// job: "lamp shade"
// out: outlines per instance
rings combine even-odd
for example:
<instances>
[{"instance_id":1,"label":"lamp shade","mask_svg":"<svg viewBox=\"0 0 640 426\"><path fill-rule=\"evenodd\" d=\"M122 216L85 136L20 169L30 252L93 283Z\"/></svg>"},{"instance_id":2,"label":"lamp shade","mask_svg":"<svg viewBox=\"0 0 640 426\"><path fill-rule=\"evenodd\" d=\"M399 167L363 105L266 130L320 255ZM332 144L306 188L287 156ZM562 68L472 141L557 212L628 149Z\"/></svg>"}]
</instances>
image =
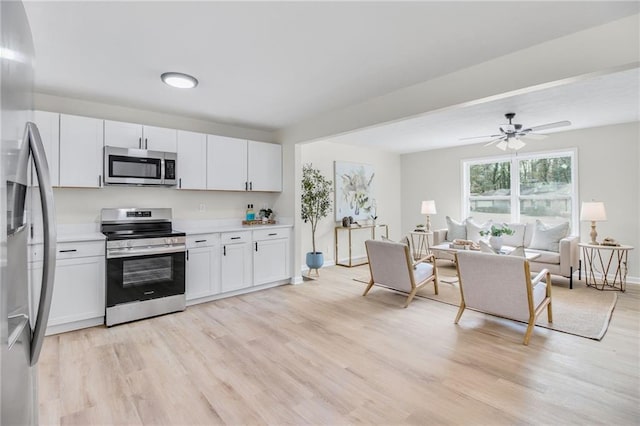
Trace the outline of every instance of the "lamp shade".
<instances>
[{"instance_id":1,"label":"lamp shade","mask_svg":"<svg viewBox=\"0 0 640 426\"><path fill-rule=\"evenodd\" d=\"M436 209L435 202L434 200L428 200L426 201L422 201L421 208L421 214L435 214L437 213Z\"/></svg>"},{"instance_id":2,"label":"lamp shade","mask_svg":"<svg viewBox=\"0 0 640 426\"><path fill-rule=\"evenodd\" d=\"M583 202L581 206L580 221L606 221L606 213L604 203L600 202Z\"/></svg>"}]
</instances>

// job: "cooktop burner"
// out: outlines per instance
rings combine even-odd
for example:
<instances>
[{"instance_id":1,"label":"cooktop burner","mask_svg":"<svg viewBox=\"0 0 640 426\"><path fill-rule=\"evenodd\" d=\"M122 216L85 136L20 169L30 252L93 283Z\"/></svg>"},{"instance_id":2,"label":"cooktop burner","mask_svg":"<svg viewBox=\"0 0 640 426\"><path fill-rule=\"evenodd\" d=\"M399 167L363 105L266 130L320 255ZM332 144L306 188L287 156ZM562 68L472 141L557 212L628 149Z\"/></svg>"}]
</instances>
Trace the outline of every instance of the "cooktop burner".
<instances>
[{"instance_id":1,"label":"cooktop burner","mask_svg":"<svg viewBox=\"0 0 640 426\"><path fill-rule=\"evenodd\" d=\"M128 208L126 209L103 209L101 215L101 232L106 236L109 241L129 239L156 238L186 236L184 232L177 231L172 229L171 216L171 209L165 208L148 209L134 208Z\"/></svg>"},{"instance_id":2,"label":"cooktop burner","mask_svg":"<svg viewBox=\"0 0 640 426\"><path fill-rule=\"evenodd\" d=\"M145 231L127 230L111 231L107 231L103 230L102 233L108 238L106 239L111 241L118 240L131 239L152 238L157 238L177 236L185 236L186 233L178 231L173 230Z\"/></svg>"}]
</instances>

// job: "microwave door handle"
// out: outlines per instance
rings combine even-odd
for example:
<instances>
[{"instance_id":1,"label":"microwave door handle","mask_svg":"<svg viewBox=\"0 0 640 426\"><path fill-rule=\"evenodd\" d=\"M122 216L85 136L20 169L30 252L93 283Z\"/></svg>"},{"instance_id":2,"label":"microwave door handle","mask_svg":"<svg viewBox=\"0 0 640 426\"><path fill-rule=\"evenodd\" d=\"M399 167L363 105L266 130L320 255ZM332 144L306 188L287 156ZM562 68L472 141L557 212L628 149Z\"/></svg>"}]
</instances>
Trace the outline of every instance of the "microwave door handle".
<instances>
[{"instance_id":1,"label":"microwave door handle","mask_svg":"<svg viewBox=\"0 0 640 426\"><path fill-rule=\"evenodd\" d=\"M26 131L31 152L33 157L36 173L39 183L39 189L42 208L44 237L44 249L42 283L39 305L31 342L31 366L35 365L39 358L47 326L53 290L56 261L56 233L54 211L53 192L50 179L49 169L43 144L37 127L34 123L28 122Z\"/></svg>"},{"instance_id":2,"label":"microwave door handle","mask_svg":"<svg viewBox=\"0 0 640 426\"><path fill-rule=\"evenodd\" d=\"M164 184L166 183L165 180L166 175L165 170L166 165L164 157L164 155L161 159L161 183Z\"/></svg>"}]
</instances>

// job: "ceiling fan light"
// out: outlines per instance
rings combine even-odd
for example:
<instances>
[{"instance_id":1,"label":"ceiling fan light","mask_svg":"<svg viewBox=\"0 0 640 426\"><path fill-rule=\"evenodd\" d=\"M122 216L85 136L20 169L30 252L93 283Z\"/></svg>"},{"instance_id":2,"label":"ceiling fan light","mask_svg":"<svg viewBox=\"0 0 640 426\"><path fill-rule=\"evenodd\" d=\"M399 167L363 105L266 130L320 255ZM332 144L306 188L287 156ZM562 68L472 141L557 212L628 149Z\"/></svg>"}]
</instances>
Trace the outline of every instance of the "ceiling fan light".
<instances>
[{"instance_id":1,"label":"ceiling fan light","mask_svg":"<svg viewBox=\"0 0 640 426\"><path fill-rule=\"evenodd\" d=\"M506 151L508 145L507 141L503 140L496 144L496 147L501 150Z\"/></svg>"},{"instance_id":2,"label":"ceiling fan light","mask_svg":"<svg viewBox=\"0 0 640 426\"><path fill-rule=\"evenodd\" d=\"M198 84L198 80L194 77L190 75L182 73L176 72L166 72L161 75L161 80L166 84L173 87L185 89L190 88L195 88Z\"/></svg>"},{"instance_id":3,"label":"ceiling fan light","mask_svg":"<svg viewBox=\"0 0 640 426\"><path fill-rule=\"evenodd\" d=\"M508 147L516 151L524 147L526 144L519 139L517 138L512 138L509 142Z\"/></svg>"}]
</instances>

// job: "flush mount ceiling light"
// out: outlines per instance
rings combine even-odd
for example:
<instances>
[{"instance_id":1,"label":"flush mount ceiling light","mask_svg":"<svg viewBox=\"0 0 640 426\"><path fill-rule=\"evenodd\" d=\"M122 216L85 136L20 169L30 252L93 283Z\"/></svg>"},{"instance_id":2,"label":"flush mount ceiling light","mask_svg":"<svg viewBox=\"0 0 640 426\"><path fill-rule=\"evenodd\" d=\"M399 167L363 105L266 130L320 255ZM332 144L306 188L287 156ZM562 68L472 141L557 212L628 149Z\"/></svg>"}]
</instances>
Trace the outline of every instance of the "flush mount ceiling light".
<instances>
[{"instance_id":1,"label":"flush mount ceiling light","mask_svg":"<svg viewBox=\"0 0 640 426\"><path fill-rule=\"evenodd\" d=\"M176 72L166 72L161 75L161 80L166 84L173 87L186 89L187 88L195 88L198 84L198 80L194 77L190 75L182 73Z\"/></svg>"}]
</instances>

